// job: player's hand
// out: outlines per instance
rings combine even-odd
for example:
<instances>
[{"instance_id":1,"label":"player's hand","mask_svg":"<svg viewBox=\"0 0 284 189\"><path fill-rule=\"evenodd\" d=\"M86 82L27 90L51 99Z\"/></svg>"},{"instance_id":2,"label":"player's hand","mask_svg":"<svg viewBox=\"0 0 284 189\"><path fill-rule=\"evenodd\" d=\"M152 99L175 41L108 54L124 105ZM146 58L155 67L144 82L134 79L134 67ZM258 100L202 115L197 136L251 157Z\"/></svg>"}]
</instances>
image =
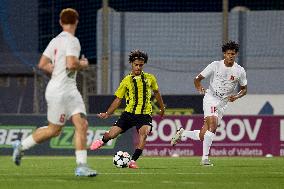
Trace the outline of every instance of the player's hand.
<instances>
[{"instance_id":1,"label":"player's hand","mask_svg":"<svg viewBox=\"0 0 284 189\"><path fill-rule=\"evenodd\" d=\"M198 90L199 94L204 95L205 95L206 91L203 87L200 87Z\"/></svg>"},{"instance_id":2,"label":"player's hand","mask_svg":"<svg viewBox=\"0 0 284 189\"><path fill-rule=\"evenodd\" d=\"M110 117L110 113L109 115L106 111L105 113L101 113L97 114L98 117L102 119L106 119Z\"/></svg>"},{"instance_id":3,"label":"player's hand","mask_svg":"<svg viewBox=\"0 0 284 189\"><path fill-rule=\"evenodd\" d=\"M80 63L80 66L84 69L88 67L89 65L88 59L83 55L82 54L80 61L79 59Z\"/></svg>"},{"instance_id":4,"label":"player's hand","mask_svg":"<svg viewBox=\"0 0 284 189\"><path fill-rule=\"evenodd\" d=\"M229 102L233 102L238 99L238 97L233 95L234 96L229 96L228 99Z\"/></svg>"}]
</instances>

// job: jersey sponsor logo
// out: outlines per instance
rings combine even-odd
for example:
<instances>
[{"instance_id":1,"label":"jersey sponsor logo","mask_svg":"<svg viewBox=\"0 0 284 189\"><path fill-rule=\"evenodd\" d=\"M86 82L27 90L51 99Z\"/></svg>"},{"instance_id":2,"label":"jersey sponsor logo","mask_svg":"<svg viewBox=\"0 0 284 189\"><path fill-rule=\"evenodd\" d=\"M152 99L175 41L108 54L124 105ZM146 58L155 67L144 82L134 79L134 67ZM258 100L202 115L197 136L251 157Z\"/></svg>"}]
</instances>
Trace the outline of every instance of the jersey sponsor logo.
<instances>
[{"instance_id":1,"label":"jersey sponsor logo","mask_svg":"<svg viewBox=\"0 0 284 189\"><path fill-rule=\"evenodd\" d=\"M18 126L10 125L4 126L6 125L1 125L0 132L0 148L12 148L12 143L16 140L22 140L29 136L33 131L36 127L37 126Z\"/></svg>"},{"instance_id":2,"label":"jersey sponsor logo","mask_svg":"<svg viewBox=\"0 0 284 189\"><path fill-rule=\"evenodd\" d=\"M71 127L66 126L68 127L65 127L60 135L60 136L53 138L50 141L50 146L51 148L62 149L74 149L74 128L70 126ZM109 127L99 126L89 128L87 132L87 146L90 146L93 141L97 139L101 139L103 136L105 132L109 130ZM107 143L100 149L113 149L115 146L117 138L111 140Z\"/></svg>"}]
</instances>

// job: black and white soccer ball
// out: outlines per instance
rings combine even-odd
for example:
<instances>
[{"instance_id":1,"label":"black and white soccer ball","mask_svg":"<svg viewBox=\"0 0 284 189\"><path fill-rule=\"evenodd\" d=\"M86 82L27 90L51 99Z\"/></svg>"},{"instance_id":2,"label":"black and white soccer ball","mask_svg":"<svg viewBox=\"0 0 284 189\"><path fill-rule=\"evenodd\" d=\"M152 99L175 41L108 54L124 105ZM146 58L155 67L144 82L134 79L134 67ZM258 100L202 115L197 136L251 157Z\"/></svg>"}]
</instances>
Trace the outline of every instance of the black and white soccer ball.
<instances>
[{"instance_id":1,"label":"black and white soccer ball","mask_svg":"<svg viewBox=\"0 0 284 189\"><path fill-rule=\"evenodd\" d=\"M129 166L131 160L130 156L128 152L119 151L114 155L113 159L113 163L116 167L121 168L125 168Z\"/></svg>"}]
</instances>

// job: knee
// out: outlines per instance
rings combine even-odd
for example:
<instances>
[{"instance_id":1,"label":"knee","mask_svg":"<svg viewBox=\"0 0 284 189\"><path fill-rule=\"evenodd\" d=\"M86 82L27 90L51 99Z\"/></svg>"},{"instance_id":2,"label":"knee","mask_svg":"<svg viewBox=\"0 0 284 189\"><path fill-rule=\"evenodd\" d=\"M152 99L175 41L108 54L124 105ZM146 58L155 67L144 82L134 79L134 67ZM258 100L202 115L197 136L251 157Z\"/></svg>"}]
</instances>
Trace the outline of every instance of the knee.
<instances>
[{"instance_id":1,"label":"knee","mask_svg":"<svg viewBox=\"0 0 284 189\"><path fill-rule=\"evenodd\" d=\"M50 128L49 133L50 131L50 136L55 137L59 136L61 134L62 128L63 127L59 127L55 128Z\"/></svg>"},{"instance_id":2,"label":"knee","mask_svg":"<svg viewBox=\"0 0 284 189\"><path fill-rule=\"evenodd\" d=\"M75 125L76 132L79 132L86 133L88 129L88 121L87 120L83 120L80 125Z\"/></svg>"},{"instance_id":3,"label":"knee","mask_svg":"<svg viewBox=\"0 0 284 189\"><path fill-rule=\"evenodd\" d=\"M146 140L147 138L147 133L139 133L139 137L143 140Z\"/></svg>"},{"instance_id":4,"label":"knee","mask_svg":"<svg viewBox=\"0 0 284 189\"><path fill-rule=\"evenodd\" d=\"M209 119L207 123L208 127L208 131L215 133L215 132L217 128L217 123L218 125L217 120L218 119Z\"/></svg>"},{"instance_id":5,"label":"knee","mask_svg":"<svg viewBox=\"0 0 284 189\"><path fill-rule=\"evenodd\" d=\"M88 121L86 120L84 120L81 127L84 132L87 132L88 128Z\"/></svg>"},{"instance_id":6,"label":"knee","mask_svg":"<svg viewBox=\"0 0 284 189\"><path fill-rule=\"evenodd\" d=\"M215 133L217 128L217 124L218 123L209 125L208 131L209 131L213 133Z\"/></svg>"},{"instance_id":7,"label":"knee","mask_svg":"<svg viewBox=\"0 0 284 189\"><path fill-rule=\"evenodd\" d=\"M61 130L56 132L54 134L53 132L53 137L56 137L60 135L61 134Z\"/></svg>"}]
</instances>

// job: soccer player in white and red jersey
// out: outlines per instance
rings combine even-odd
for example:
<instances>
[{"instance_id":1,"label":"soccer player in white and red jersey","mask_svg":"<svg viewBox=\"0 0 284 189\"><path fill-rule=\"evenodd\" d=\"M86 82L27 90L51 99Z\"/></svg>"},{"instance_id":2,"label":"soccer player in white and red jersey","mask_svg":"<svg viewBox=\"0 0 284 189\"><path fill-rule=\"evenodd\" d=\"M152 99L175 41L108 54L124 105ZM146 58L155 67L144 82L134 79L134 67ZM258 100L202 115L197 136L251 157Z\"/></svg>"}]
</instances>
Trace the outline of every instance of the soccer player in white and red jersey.
<instances>
[{"instance_id":1,"label":"soccer player in white and red jersey","mask_svg":"<svg viewBox=\"0 0 284 189\"><path fill-rule=\"evenodd\" d=\"M86 141L88 125L85 106L82 97L77 88L76 79L77 71L84 69L88 67L88 60L83 57L79 59L81 48L79 40L75 36L76 31L79 19L79 14L75 9L68 8L61 10L60 17L60 24L63 31L58 35L52 39L43 53L39 62L38 67L43 71L52 76L47 86L45 95L47 103L47 118L49 123L47 127L38 128L33 134L29 136L21 142L17 140L14 144L13 160L16 165L20 165L23 152L28 149L51 138L59 135L65 123L69 118L73 123L75 127L75 150L77 166L75 170L75 175L80 176L96 176L96 171L87 166L87 158Z\"/></svg>"},{"instance_id":2,"label":"soccer player in white and red jersey","mask_svg":"<svg viewBox=\"0 0 284 189\"><path fill-rule=\"evenodd\" d=\"M203 154L202 159L200 164L206 166L210 166L214 165L208 159L210 148L212 144L215 134L217 128L222 118L228 102L233 102L238 99L244 96L247 92L247 84L246 73L243 67L237 64L235 60L239 50L239 46L235 41L230 41L222 46L222 51L225 59L219 61L215 61L208 65L194 80L194 84L196 89L200 94L204 95L203 102L204 119L204 123L203 127L199 130L187 131L182 128L178 129L174 137L172 138L171 143L174 147L181 138L190 138L194 140L199 140L203 141ZM210 77L210 84L207 90L201 85L201 81L205 78L207 78ZM235 93L237 86L240 86L237 94Z\"/></svg>"}]
</instances>

